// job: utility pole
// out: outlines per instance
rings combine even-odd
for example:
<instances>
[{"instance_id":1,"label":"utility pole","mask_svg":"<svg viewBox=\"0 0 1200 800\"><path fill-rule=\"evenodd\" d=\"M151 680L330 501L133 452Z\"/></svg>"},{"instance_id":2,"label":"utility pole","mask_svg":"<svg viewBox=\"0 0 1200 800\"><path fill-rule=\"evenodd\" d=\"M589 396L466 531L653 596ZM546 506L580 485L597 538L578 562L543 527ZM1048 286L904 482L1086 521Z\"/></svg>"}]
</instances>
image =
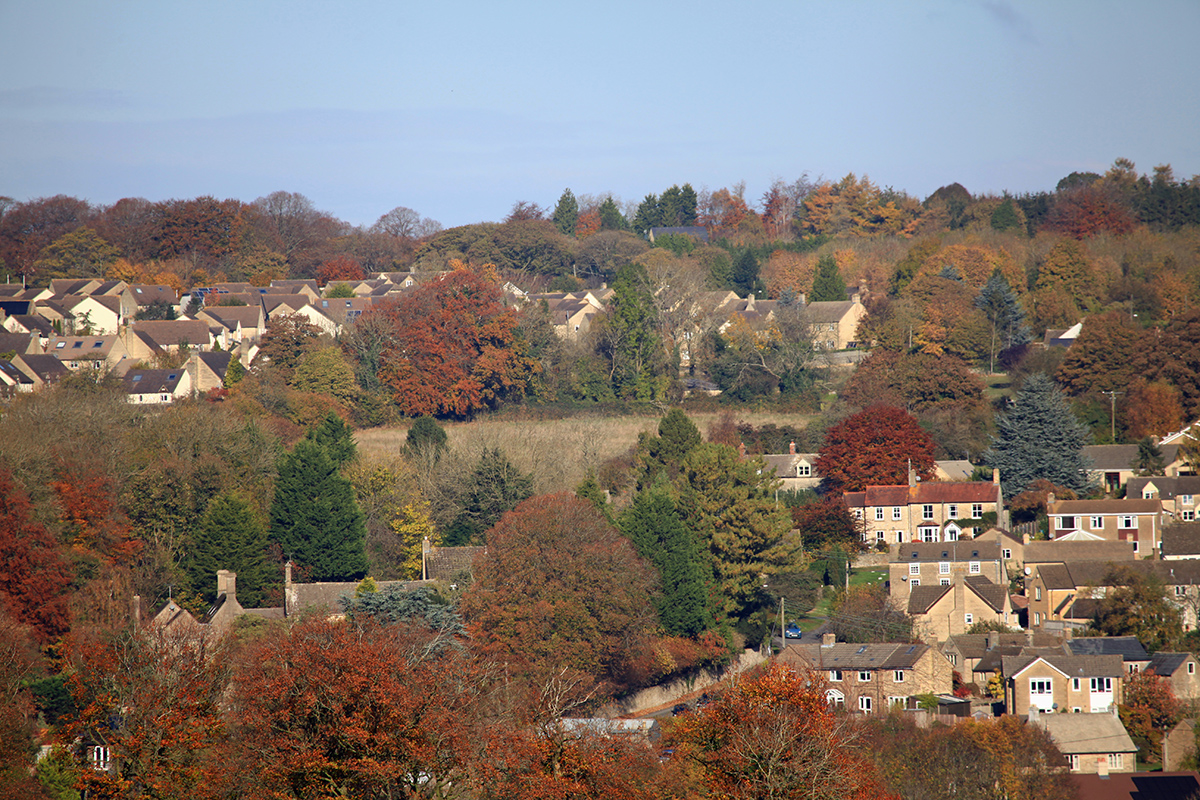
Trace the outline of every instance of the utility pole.
<instances>
[{"instance_id":1,"label":"utility pole","mask_svg":"<svg viewBox=\"0 0 1200 800\"><path fill-rule=\"evenodd\" d=\"M1124 393L1113 390L1114 391L1103 391L1100 393L1110 397L1111 405L1110 419L1111 423L1111 435L1112 441L1115 445L1115 400L1117 396Z\"/></svg>"}]
</instances>

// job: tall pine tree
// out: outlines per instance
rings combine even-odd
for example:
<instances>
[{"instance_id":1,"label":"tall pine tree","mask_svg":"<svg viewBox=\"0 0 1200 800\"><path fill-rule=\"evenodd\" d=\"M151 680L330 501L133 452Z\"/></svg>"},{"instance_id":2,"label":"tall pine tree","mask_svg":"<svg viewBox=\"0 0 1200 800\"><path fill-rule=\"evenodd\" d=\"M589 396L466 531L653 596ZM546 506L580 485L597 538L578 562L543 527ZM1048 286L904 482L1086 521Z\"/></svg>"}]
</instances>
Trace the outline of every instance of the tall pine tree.
<instances>
[{"instance_id":1,"label":"tall pine tree","mask_svg":"<svg viewBox=\"0 0 1200 800\"><path fill-rule=\"evenodd\" d=\"M343 420L333 412L329 412L321 424L315 428L309 430L305 438L325 447L338 468L354 460L357 455L356 445L353 439L353 429Z\"/></svg>"},{"instance_id":2,"label":"tall pine tree","mask_svg":"<svg viewBox=\"0 0 1200 800\"><path fill-rule=\"evenodd\" d=\"M621 517L619 527L634 544L641 556L655 565L661 577L661 594L655 602L663 628L671 635L695 637L711 626L712 619L707 604L708 593L705 576L710 570L706 563L707 555L701 542L685 524L677 511L666 482L660 478L652 487L638 494L633 504Z\"/></svg>"},{"instance_id":3,"label":"tall pine tree","mask_svg":"<svg viewBox=\"0 0 1200 800\"><path fill-rule=\"evenodd\" d=\"M265 600L265 588L272 575L266 556L268 542L266 530L248 500L236 494L222 494L214 498L209 504L194 534L188 569L194 589L209 603L216 601L216 574L218 570L233 570L237 575L237 595L240 604L248 608L260 607Z\"/></svg>"},{"instance_id":4,"label":"tall pine tree","mask_svg":"<svg viewBox=\"0 0 1200 800\"><path fill-rule=\"evenodd\" d=\"M578 221L579 209L577 200L570 188L566 188L562 193L553 213L552 218L555 226L562 234L574 237Z\"/></svg>"},{"instance_id":5,"label":"tall pine tree","mask_svg":"<svg viewBox=\"0 0 1200 800\"><path fill-rule=\"evenodd\" d=\"M996 355L999 350L1009 349L1029 343L1032 338L1024 310L1019 299L1000 270L996 269L982 288L975 302L976 307L983 311L991 327L991 339L989 372L994 372Z\"/></svg>"},{"instance_id":6,"label":"tall pine tree","mask_svg":"<svg viewBox=\"0 0 1200 800\"><path fill-rule=\"evenodd\" d=\"M443 540L447 546L477 545L485 544L485 532L498 522L504 513L533 495L532 477L523 474L511 463L500 449L485 450L466 484L459 498L462 510L445 532Z\"/></svg>"},{"instance_id":7,"label":"tall pine tree","mask_svg":"<svg viewBox=\"0 0 1200 800\"><path fill-rule=\"evenodd\" d=\"M1001 485L1005 494L1011 497L1026 489L1034 480L1045 479L1056 485L1067 487L1081 495L1087 492L1089 484L1088 469L1090 465L1082 450L1090 440L1089 429L1074 417L1067 401L1050 377L1042 373L1034 373L1025 382L1017 396L1015 407L1006 415L997 419L997 432L984 456L985 463L1000 470Z\"/></svg>"},{"instance_id":8,"label":"tall pine tree","mask_svg":"<svg viewBox=\"0 0 1200 800\"><path fill-rule=\"evenodd\" d=\"M299 441L293 450L280 459L274 497L271 508L271 538L280 545L285 555L309 567L313 578L320 581L342 581L360 579L368 570L365 549L366 530L364 516L357 504L352 486L338 471L338 466L325 447L310 439Z\"/></svg>"},{"instance_id":9,"label":"tall pine tree","mask_svg":"<svg viewBox=\"0 0 1200 800\"><path fill-rule=\"evenodd\" d=\"M846 291L846 285L833 255L824 255L818 260L817 271L813 284L810 302L831 301L843 301L847 300Z\"/></svg>"}]
</instances>

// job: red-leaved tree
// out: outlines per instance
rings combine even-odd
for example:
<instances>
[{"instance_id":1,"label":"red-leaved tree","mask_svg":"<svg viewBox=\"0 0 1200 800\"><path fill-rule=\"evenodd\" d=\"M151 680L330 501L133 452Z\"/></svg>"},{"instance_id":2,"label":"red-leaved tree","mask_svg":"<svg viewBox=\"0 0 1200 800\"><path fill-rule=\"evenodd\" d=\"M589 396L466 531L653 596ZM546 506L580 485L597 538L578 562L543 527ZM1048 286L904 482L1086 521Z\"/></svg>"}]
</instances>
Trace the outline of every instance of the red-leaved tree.
<instances>
[{"instance_id":1,"label":"red-leaved tree","mask_svg":"<svg viewBox=\"0 0 1200 800\"><path fill-rule=\"evenodd\" d=\"M94 466L78 463L64 463L59 467L56 480L52 483L61 511L60 518L65 524L68 543L80 550L100 556L110 563L126 564L141 550L141 542L133 536L127 519L118 506L112 479Z\"/></svg>"},{"instance_id":2,"label":"red-leaved tree","mask_svg":"<svg viewBox=\"0 0 1200 800\"><path fill-rule=\"evenodd\" d=\"M844 420L830 429L820 450L816 465L819 474L835 491L860 491L871 485L903 485L908 483L908 471L910 465L920 479L927 480L933 477L935 465L935 442L920 426L915 417L901 409L890 406L873 406Z\"/></svg>"},{"instance_id":3,"label":"red-leaved tree","mask_svg":"<svg viewBox=\"0 0 1200 800\"><path fill-rule=\"evenodd\" d=\"M335 256L325 261L317 271L317 278L323 285L333 281L348 281L363 280L365 274L359 262L352 257L343 254Z\"/></svg>"},{"instance_id":4,"label":"red-leaved tree","mask_svg":"<svg viewBox=\"0 0 1200 800\"><path fill-rule=\"evenodd\" d=\"M30 500L22 487L18 485L8 469L0 467L0 603L18 622L31 626L39 640L44 644L64 634L69 626L67 595L71 579L70 570L60 556L58 545L50 531L32 516Z\"/></svg>"},{"instance_id":5,"label":"red-leaved tree","mask_svg":"<svg viewBox=\"0 0 1200 800\"><path fill-rule=\"evenodd\" d=\"M503 306L499 287L469 269L460 269L412 292L397 302L366 314L384 314L392 323L394 338L381 356L380 380L391 388L396 403L409 415L465 416L482 409L496 407L507 398L519 398L541 365L527 354L524 340L519 336L517 314Z\"/></svg>"}]
</instances>

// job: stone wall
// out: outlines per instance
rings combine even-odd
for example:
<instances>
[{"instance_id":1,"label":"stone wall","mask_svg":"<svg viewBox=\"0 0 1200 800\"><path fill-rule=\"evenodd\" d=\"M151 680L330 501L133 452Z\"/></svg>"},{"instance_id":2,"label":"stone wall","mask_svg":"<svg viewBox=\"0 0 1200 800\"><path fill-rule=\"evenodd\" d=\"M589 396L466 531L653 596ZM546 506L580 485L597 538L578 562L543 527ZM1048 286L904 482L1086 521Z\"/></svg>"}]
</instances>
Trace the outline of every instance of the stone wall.
<instances>
[{"instance_id":1,"label":"stone wall","mask_svg":"<svg viewBox=\"0 0 1200 800\"><path fill-rule=\"evenodd\" d=\"M614 718L634 716L675 703L687 695L713 686L764 662L767 658L757 651L747 649L724 668L717 670L704 670L688 678L648 688L613 702L601 708L595 716L603 718Z\"/></svg>"}]
</instances>

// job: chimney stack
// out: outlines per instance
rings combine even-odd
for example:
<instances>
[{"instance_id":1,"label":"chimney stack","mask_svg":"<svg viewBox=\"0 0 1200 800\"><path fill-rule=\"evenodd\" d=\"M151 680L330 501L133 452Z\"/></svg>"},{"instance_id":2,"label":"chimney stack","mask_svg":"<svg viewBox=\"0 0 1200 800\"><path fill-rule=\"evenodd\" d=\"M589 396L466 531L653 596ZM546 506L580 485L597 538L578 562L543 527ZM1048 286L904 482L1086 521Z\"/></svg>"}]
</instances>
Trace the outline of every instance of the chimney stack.
<instances>
[{"instance_id":1,"label":"chimney stack","mask_svg":"<svg viewBox=\"0 0 1200 800\"><path fill-rule=\"evenodd\" d=\"M1097 757L1097 775L1102 779L1107 779L1109 776L1109 764L1107 755L1101 755Z\"/></svg>"},{"instance_id":2,"label":"chimney stack","mask_svg":"<svg viewBox=\"0 0 1200 800\"><path fill-rule=\"evenodd\" d=\"M833 633L823 633L822 638L821 647L832 647L836 642L836 635Z\"/></svg>"},{"instance_id":3,"label":"chimney stack","mask_svg":"<svg viewBox=\"0 0 1200 800\"><path fill-rule=\"evenodd\" d=\"M231 599L236 599L236 573L229 570L218 570L217 575L217 597L224 595Z\"/></svg>"},{"instance_id":4,"label":"chimney stack","mask_svg":"<svg viewBox=\"0 0 1200 800\"><path fill-rule=\"evenodd\" d=\"M992 473L992 483L997 486L1000 485L1000 476L998 468L993 468Z\"/></svg>"},{"instance_id":5,"label":"chimney stack","mask_svg":"<svg viewBox=\"0 0 1200 800\"><path fill-rule=\"evenodd\" d=\"M796 445L794 441L791 441L789 445L789 455L796 455Z\"/></svg>"}]
</instances>

